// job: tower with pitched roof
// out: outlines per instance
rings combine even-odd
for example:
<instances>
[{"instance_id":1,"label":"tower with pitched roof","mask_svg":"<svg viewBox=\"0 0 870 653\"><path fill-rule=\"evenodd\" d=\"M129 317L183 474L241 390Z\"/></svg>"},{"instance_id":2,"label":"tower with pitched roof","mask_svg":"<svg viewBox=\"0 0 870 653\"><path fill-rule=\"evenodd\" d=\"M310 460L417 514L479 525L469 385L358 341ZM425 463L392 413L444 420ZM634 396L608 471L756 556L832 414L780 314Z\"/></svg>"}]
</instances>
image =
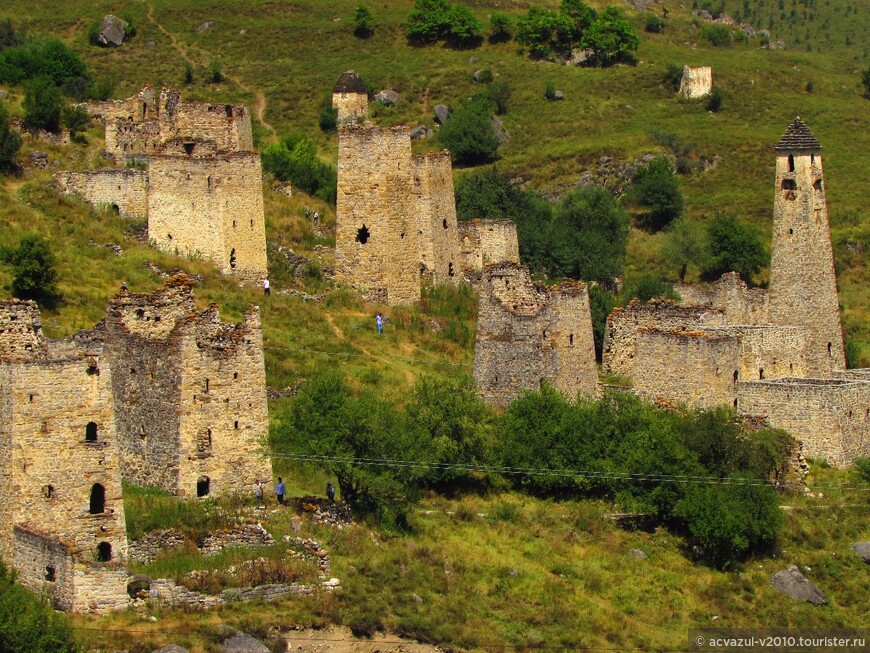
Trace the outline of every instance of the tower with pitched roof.
<instances>
[{"instance_id":1,"label":"tower with pitched roof","mask_svg":"<svg viewBox=\"0 0 870 653\"><path fill-rule=\"evenodd\" d=\"M809 371L812 376L831 377L831 371L845 369L845 356L822 167L821 145L804 122L797 117L776 146L776 172L769 310L771 323L775 325L792 325L808 328L812 337L811 349L808 353Z\"/></svg>"}]
</instances>

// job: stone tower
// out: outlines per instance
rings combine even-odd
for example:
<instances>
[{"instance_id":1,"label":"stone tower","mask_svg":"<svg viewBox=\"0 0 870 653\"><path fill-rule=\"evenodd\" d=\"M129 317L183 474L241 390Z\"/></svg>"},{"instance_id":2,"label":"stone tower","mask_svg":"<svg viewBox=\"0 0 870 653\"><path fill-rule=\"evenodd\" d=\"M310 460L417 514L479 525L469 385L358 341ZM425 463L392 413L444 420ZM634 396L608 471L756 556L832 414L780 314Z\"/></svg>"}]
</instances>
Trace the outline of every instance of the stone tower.
<instances>
[{"instance_id":1,"label":"stone tower","mask_svg":"<svg viewBox=\"0 0 870 653\"><path fill-rule=\"evenodd\" d=\"M332 105L337 111L337 120L340 126L353 123L360 119L364 119L368 113L368 99L367 90L363 81L356 72L351 70L342 74L333 89L332 98Z\"/></svg>"},{"instance_id":2,"label":"stone tower","mask_svg":"<svg viewBox=\"0 0 870 653\"><path fill-rule=\"evenodd\" d=\"M824 186L820 144L805 124L797 117L777 145L773 240L771 270L769 311L771 324L801 326L809 330L812 340L808 354L808 371L810 375L830 377L832 370L845 369L845 356Z\"/></svg>"}]
</instances>

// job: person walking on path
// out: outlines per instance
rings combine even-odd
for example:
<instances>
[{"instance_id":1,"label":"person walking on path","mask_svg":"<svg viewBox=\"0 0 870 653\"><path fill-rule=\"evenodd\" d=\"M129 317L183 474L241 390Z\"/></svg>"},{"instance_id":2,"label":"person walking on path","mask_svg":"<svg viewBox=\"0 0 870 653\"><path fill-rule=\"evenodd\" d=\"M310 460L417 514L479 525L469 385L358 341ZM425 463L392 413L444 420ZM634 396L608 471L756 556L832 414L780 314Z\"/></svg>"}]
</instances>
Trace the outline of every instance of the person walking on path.
<instances>
[{"instance_id":1,"label":"person walking on path","mask_svg":"<svg viewBox=\"0 0 870 653\"><path fill-rule=\"evenodd\" d=\"M316 227L319 225L319 214L316 210L313 215L313 226Z\"/></svg>"},{"instance_id":2,"label":"person walking on path","mask_svg":"<svg viewBox=\"0 0 870 653\"><path fill-rule=\"evenodd\" d=\"M281 476L278 477L278 482L275 486L274 490L279 504L282 505L284 504L284 497L286 488Z\"/></svg>"},{"instance_id":3,"label":"person walking on path","mask_svg":"<svg viewBox=\"0 0 870 653\"><path fill-rule=\"evenodd\" d=\"M263 283L264 295L266 296L270 296L270 282L268 278L263 279Z\"/></svg>"},{"instance_id":4,"label":"person walking on path","mask_svg":"<svg viewBox=\"0 0 870 653\"><path fill-rule=\"evenodd\" d=\"M375 317L377 332L380 336L381 335L383 331L383 319L382 315L379 313Z\"/></svg>"},{"instance_id":5,"label":"person walking on path","mask_svg":"<svg viewBox=\"0 0 870 653\"><path fill-rule=\"evenodd\" d=\"M255 483L255 499L257 508L264 507L264 489L263 485L258 478Z\"/></svg>"},{"instance_id":6,"label":"person walking on path","mask_svg":"<svg viewBox=\"0 0 870 653\"><path fill-rule=\"evenodd\" d=\"M326 490L326 494L328 499L330 503L334 503L335 493L334 488L330 481L327 485Z\"/></svg>"}]
</instances>

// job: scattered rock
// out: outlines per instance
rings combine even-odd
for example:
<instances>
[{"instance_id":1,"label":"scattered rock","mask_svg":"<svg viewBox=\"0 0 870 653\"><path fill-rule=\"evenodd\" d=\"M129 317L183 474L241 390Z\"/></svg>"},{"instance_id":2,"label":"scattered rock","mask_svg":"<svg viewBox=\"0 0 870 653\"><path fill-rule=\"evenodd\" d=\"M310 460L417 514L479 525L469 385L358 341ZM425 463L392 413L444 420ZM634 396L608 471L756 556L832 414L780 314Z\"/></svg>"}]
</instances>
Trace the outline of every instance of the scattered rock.
<instances>
[{"instance_id":1,"label":"scattered rock","mask_svg":"<svg viewBox=\"0 0 870 653\"><path fill-rule=\"evenodd\" d=\"M748 38L754 38L755 34L755 30L750 24L746 23L741 23L740 28Z\"/></svg>"},{"instance_id":2,"label":"scattered rock","mask_svg":"<svg viewBox=\"0 0 870 653\"><path fill-rule=\"evenodd\" d=\"M302 527L302 519L298 516L294 516L290 521L292 531L297 533L301 531Z\"/></svg>"},{"instance_id":3,"label":"scattered rock","mask_svg":"<svg viewBox=\"0 0 870 653\"><path fill-rule=\"evenodd\" d=\"M759 36L764 39L769 39L771 35L769 31L767 30L762 30L759 32Z\"/></svg>"},{"instance_id":4,"label":"scattered rock","mask_svg":"<svg viewBox=\"0 0 870 653\"><path fill-rule=\"evenodd\" d=\"M647 10L651 5L656 4L659 0L625 0L626 3L634 7L638 11L642 12Z\"/></svg>"},{"instance_id":5,"label":"scattered rock","mask_svg":"<svg viewBox=\"0 0 870 653\"><path fill-rule=\"evenodd\" d=\"M774 39L769 42L768 47L770 49L785 49L786 45L784 39Z\"/></svg>"},{"instance_id":6,"label":"scattered rock","mask_svg":"<svg viewBox=\"0 0 870 653\"><path fill-rule=\"evenodd\" d=\"M602 156L599 160L599 165L602 166L608 166L613 161L612 157L606 156Z\"/></svg>"},{"instance_id":7,"label":"scattered rock","mask_svg":"<svg viewBox=\"0 0 870 653\"><path fill-rule=\"evenodd\" d=\"M105 47L121 46L125 39L125 31L128 25L127 22L113 15L106 15L102 21L97 39L98 44Z\"/></svg>"},{"instance_id":8,"label":"scattered rock","mask_svg":"<svg viewBox=\"0 0 870 653\"><path fill-rule=\"evenodd\" d=\"M564 100L564 94L561 90L556 90L553 97L555 101L560 101Z\"/></svg>"},{"instance_id":9,"label":"scattered rock","mask_svg":"<svg viewBox=\"0 0 870 653\"><path fill-rule=\"evenodd\" d=\"M635 548L631 548L630 552L632 556L638 559L642 559L643 560L648 559L648 555L642 550Z\"/></svg>"},{"instance_id":10,"label":"scattered rock","mask_svg":"<svg viewBox=\"0 0 870 653\"><path fill-rule=\"evenodd\" d=\"M594 53L594 51L590 49L577 49L572 51L571 56L565 61L566 65L580 65L586 62Z\"/></svg>"},{"instance_id":11,"label":"scattered rock","mask_svg":"<svg viewBox=\"0 0 870 653\"><path fill-rule=\"evenodd\" d=\"M508 133L504 127L502 121L496 116L492 116L491 121L497 137L499 141L499 144L503 144L508 141L510 137Z\"/></svg>"},{"instance_id":12,"label":"scattered rock","mask_svg":"<svg viewBox=\"0 0 870 653\"><path fill-rule=\"evenodd\" d=\"M428 128L424 125L420 125L411 130L410 135L411 140L419 140L426 139L428 135Z\"/></svg>"},{"instance_id":13,"label":"scattered rock","mask_svg":"<svg viewBox=\"0 0 870 653\"><path fill-rule=\"evenodd\" d=\"M420 604L424 602L422 597L415 593L413 593L412 596L412 600L416 603Z\"/></svg>"},{"instance_id":14,"label":"scattered rock","mask_svg":"<svg viewBox=\"0 0 870 653\"><path fill-rule=\"evenodd\" d=\"M222 649L223 653L270 653L269 649L260 641L245 633L238 633L224 641Z\"/></svg>"},{"instance_id":15,"label":"scattered rock","mask_svg":"<svg viewBox=\"0 0 870 653\"><path fill-rule=\"evenodd\" d=\"M390 89L383 89L374 96L374 101L378 102L386 106L392 106L396 104L400 101L400 97L398 93Z\"/></svg>"},{"instance_id":16,"label":"scattered rock","mask_svg":"<svg viewBox=\"0 0 870 653\"><path fill-rule=\"evenodd\" d=\"M140 574L137 574L130 577L127 582L127 589L128 595L132 598L147 598L149 595L152 579L148 576Z\"/></svg>"},{"instance_id":17,"label":"scattered rock","mask_svg":"<svg viewBox=\"0 0 870 653\"><path fill-rule=\"evenodd\" d=\"M725 25L729 26L733 26L737 24L736 20L728 14L723 13L718 16L714 21L716 23Z\"/></svg>"},{"instance_id":18,"label":"scattered rock","mask_svg":"<svg viewBox=\"0 0 870 653\"><path fill-rule=\"evenodd\" d=\"M48 160L48 156L45 152L33 150L29 155L31 166L39 168L46 168L49 162Z\"/></svg>"},{"instance_id":19,"label":"scattered rock","mask_svg":"<svg viewBox=\"0 0 870 653\"><path fill-rule=\"evenodd\" d=\"M701 9L695 9L692 13L703 20L712 21L713 17L708 10Z\"/></svg>"},{"instance_id":20,"label":"scattered rock","mask_svg":"<svg viewBox=\"0 0 870 653\"><path fill-rule=\"evenodd\" d=\"M445 124L450 115L449 108L445 105L439 104L434 107L434 112L436 120L441 125Z\"/></svg>"},{"instance_id":21,"label":"scattered rock","mask_svg":"<svg viewBox=\"0 0 870 653\"><path fill-rule=\"evenodd\" d=\"M323 582L322 585L327 588L335 588L341 586L341 581L337 578L332 578Z\"/></svg>"},{"instance_id":22,"label":"scattered rock","mask_svg":"<svg viewBox=\"0 0 870 653\"><path fill-rule=\"evenodd\" d=\"M472 56L467 59L468 63L476 63L478 60L479 59L475 56Z\"/></svg>"},{"instance_id":23,"label":"scattered rock","mask_svg":"<svg viewBox=\"0 0 870 653\"><path fill-rule=\"evenodd\" d=\"M152 49L156 47L156 45L155 41L148 41L145 43L145 47L148 49Z\"/></svg>"},{"instance_id":24,"label":"scattered rock","mask_svg":"<svg viewBox=\"0 0 870 653\"><path fill-rule=\"evenodd\" d=\"M0 89L0 99L5 99L9 97L9 93L5 90L4 89Z\"/></svg>"},{"instance_id":25,"label":"scattered rock","mask_svg":"<svg viewBox=\"0 0 870 653\"><path fill-rule=\"evenodd\" d=\"M808 602L814 605L827 605L828 601L824 594L807 579L800 571L796 565L791 565L786 569L775 574L771 580L773 586L780 591L797 600Z\"/></svg>"},{"instance_id":26,"label":"scattered rock","mask_svg":"<svg viewBox=\"0 0 870 653\"><path fill-rule=\"evenodd\" d=\"M172 643L171 645L165 646L155 650L151 653L189 653L188 650Z\"/></svg>"},{"instance_id":27,"label":"scattered rock","mask_svg":"<svg viewBox=\"0 0 870 653\"><path fill-rule=\"evenodd\" d=\"M212 27L214 23L213 21L206 21L202 23L196 28L197 33L202 33Z\"/></svg>"},{"instance_id":28,"label":"scattered rock","mask_svg":"<svg viewBox=\"0 0 870 653\"><path fill-rule=\"evenodd\" d=\"M272 187L275 191L285 195L292 198L292 182L288 181L282 182L277 180Z\"/></svg>"},{"instance_id":29,"label":"scattered rock","mask_svg":"<svg viewBox=\"0 0 870 653\"><path fill-rule=\"evenodd\" d=\"M870 564L870 542L858 542L851 547L854 552L861 558L864 563Z\"/></svg>"}]
</instances>

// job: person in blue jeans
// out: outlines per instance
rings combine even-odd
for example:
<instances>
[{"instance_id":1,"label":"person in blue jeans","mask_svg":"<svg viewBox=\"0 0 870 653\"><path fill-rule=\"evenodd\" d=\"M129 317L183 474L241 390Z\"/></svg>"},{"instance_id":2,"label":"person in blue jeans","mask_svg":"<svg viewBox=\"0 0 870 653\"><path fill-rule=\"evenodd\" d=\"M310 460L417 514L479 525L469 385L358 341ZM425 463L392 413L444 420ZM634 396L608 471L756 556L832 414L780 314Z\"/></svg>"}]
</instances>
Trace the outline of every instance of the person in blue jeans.
<instances>
[{"instance_id":1,"label":"person in blue jeans","mask_svg":"<svg viewBox=\"0 0 870 653\"><path fill-rule=\"evenodd\" d=\"M382 314L378 313L375 320L376 322L377 332L379 335L382 334L383 330L383 321Z\"/></svg>"},{"instance_id":2,"label":"person in blue jeans","mask_svg":"<svg viewBox=\"0 0 870 653\"><path fill-rule=\"evenodd\" d=\"M286 489L282 477L278 476L278 482L275 486L274 490L279 504L284 505L284 497Z\"/></svg>"}]
</instances>

